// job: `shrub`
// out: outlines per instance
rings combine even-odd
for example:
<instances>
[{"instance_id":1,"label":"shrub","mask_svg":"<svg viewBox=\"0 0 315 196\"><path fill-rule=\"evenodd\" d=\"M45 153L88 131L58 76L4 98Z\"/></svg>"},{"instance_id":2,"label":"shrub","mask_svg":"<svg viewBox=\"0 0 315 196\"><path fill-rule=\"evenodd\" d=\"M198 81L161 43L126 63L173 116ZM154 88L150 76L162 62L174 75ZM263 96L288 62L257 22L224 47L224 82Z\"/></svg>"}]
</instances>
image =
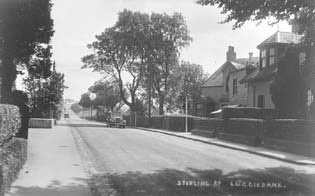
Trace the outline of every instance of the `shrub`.
<instances>
[{"instance_id":1,"label":"shrub","mask_svg":"<svg viewBox=\"0 0 315 196\"><path fill-rule=\"evenodd\" d=\"M16 106L5 104L0 104L0 145L1 145L6 141L16 135L19 130L21 126L21 119L20 115L19 108Z\"/></svg>"}]
</instances>

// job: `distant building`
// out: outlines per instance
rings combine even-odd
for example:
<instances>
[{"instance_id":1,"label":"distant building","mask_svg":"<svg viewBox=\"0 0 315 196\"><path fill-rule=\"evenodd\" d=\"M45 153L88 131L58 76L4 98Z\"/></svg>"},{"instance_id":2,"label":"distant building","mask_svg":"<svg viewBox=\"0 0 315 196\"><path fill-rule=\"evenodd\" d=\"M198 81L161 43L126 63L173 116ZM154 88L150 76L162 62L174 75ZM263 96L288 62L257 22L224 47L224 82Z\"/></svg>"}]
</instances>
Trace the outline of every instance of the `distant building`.
<instances>
[{"instance_id":1,"label":"distant building","mask_svg":"<svg viewBox=\"0 0 315 196\"><path fill-rule=\"evenodd\" d=\"M207 117L210 113L210 112L226 105L242 105L246 106L248 102L248 93L247 84L240 84L240 80L244 78L247 74L253 70L255 70L258 65L259 59L258 57L253 57L253 53L249 53L249 58L236 58L236 53L233 46L229 46L226 55L226 62L222 65L219 68L215 73L211 75L207 81L201 86L201 94L204 99L210 100L213 102L212 106L211 111L208 110Z\"/></svg>"}]
</instances>

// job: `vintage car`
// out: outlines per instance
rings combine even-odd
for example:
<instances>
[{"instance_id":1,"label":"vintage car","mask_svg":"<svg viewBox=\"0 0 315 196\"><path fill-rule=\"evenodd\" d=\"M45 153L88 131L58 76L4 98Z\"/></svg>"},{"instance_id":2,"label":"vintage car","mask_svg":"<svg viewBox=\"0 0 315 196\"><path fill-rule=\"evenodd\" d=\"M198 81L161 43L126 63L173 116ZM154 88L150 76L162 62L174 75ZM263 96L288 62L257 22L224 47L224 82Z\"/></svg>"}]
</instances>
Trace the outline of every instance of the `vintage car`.
<instances>
[{"instance_id":1,"label":"vintage car","mask_svg":"<svg viewBox=\"0 0 315 196\"><path fill-rule=\"evenodd\" d=\"M117 117L115 119L109 118L108 123L107 121L107 126L110 127L114 127L125 128L126 126L126 120L121 119L123 118Z\"/></svg>"}]
</instances>

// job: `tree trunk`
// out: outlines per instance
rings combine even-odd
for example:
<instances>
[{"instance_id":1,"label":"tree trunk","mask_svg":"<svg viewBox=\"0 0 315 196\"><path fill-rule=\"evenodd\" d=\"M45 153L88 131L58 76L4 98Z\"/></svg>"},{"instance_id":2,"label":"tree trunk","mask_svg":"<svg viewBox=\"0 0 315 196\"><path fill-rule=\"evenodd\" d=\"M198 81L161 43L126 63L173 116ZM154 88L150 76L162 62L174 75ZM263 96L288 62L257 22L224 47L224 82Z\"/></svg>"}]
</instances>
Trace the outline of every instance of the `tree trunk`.
<instances>
[{"instance_id":1,"label":"tree trunk","mask_svg":"<svg viewBox=\"0 0 315 196\"><path fill-rule=\"evenodd\" d=\"M4 103L9 103L10 96L12 91L12 88L14 84L16 77L17 73L16 72L16 66L17 65L13 64L13 59L10 54L4 53L3 58L1 72L1 95L1 102Z\"/></svg>"},{"instance_id":2,"label":"tree trunk","mask_svg":"<svg viewBox=\"0 0 315 196\"><path fill-rule=\"evenodd\" d=\"M159 98L159 115L163 115L164 113L164 108L165 96L164 95L160 95Z\"/></svg>"}]
</instances>

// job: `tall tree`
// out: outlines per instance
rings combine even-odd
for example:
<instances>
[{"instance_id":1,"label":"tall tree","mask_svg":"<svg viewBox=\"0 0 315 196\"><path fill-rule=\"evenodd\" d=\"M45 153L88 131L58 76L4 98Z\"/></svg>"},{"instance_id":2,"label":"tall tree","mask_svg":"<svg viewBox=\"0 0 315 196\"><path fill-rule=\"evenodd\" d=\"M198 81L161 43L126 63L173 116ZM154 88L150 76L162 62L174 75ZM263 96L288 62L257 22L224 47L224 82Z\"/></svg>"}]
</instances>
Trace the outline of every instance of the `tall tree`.
<instances>
[{"instance_id":1,"label":"tall tree","mask_svg":"<svg viewBox=\"0 0 315 196\"><path fill-rule=\"evenodd\" d=\"M227 18L223 22L235 21L233 28L239 28L247 21L261 21L271 16L274 20L271 24L277 23L280 20L284 20L292 22L299 26L299 33L304 35L303 43L301 43L306 51L306 59L300 71L304 80L304 85L303 89L311 89L315 96L315 1L313 0L239 0L235 1L217 0L198 0L197 3L204 5L217 6L222 9L222 14L227 14ZM293 18L294 16L294 20L289 20Z\"/></svg>"},{"instance_id":2,"label":"tall tree","mask_svg":"<svg viewBox=\"0 0 315 196\"><path fill-rule=\"evenodd\" d=\"M88 45L88 48L95 52L82 58L84 64L81 68L91 68L95 71L103 72L115 79L118 84L121 99L123 100L125 104L129 106L131 111L135 111L137 107L137 103L140 86L140 83L143 78L145 66L144 61L144 41L148 27L149 15L125 10L119 13L118 20L114 26L106 29L102 34L96 36L96 41ZM129 95L131 99L128 99Z\"/></svg>"},{"instance_id":3,"label":"tall tree","mask_svg":"<svg viewBox=\"0 0 315 196\"><path fill-rule=\"evenodd\" d=\"M23 64L27 63L32 54L36 53L36 47L43 43L49 43L50 39L53 34L53 22L50 15L51 5L50 0L27 0L23 1L17 0L0 0L0 29L1 55L0 59L2 60L2 75L1 102L8 102L13 85L17 75L17 71L16 68L17 64Z\"/></svg>"},{"instance_id":4,"label":"tall tree","mask_svg":"<svg viewBox=\"0 0 315 196\"><path fill-rule=\"evenodd\" d=\"M164 114L164 105L166 100L171 93L170 88L170 78L175 69L178 64L178 59L180 54L180 50L184 47L188 45L192 39L189 35L188 29L185 21L182 15L178 13L174 13L173 15L161 14L153 13L150 18L150 22L151 26L149 39L148 43L151 50L148 50L147 60L147 64L149 67L149 83L152 79L154 89L156 92L158 97L159 113L160 115Z\"/></svg>"}]
</instances>

